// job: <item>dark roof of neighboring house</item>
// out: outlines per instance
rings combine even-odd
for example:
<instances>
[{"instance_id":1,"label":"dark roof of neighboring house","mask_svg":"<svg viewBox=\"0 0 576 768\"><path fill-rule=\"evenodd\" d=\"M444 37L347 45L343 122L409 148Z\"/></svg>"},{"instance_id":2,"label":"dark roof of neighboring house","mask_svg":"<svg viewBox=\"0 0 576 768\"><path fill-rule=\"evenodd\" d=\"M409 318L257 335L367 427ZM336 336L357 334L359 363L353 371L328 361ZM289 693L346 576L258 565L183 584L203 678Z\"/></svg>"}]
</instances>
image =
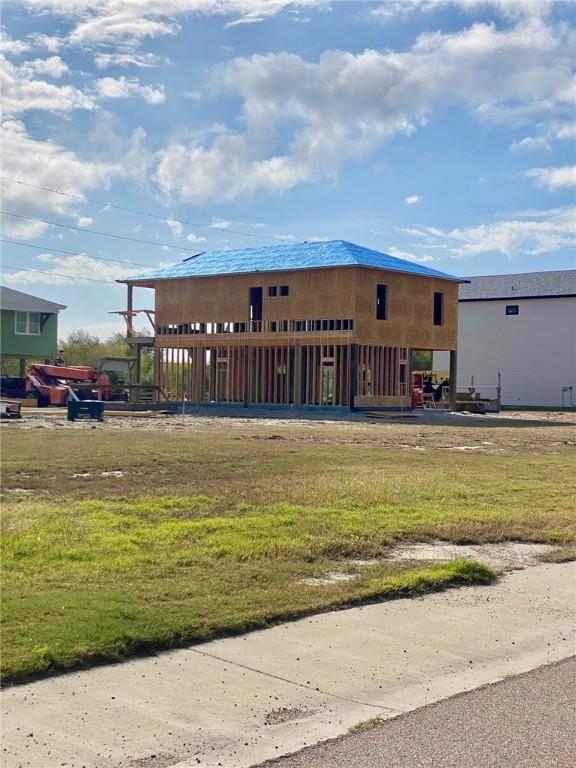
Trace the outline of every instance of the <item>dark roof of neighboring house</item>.
<instances>
[{"instance_id":1,"label":"dark roof of neighboring house","mask_svg":"<svg viewBox=\"0 0 576 768\"><path fill-rule=\"evenodd\" d=\"M174 278L240 274L245 273L270 272L350 266L363 266L455 281L459 278L425 266L395 257L342 240L307 242L267 246L237 250L207 251L187 259L178 264L133 276L117 282L140 282Z\"/></svg>"},{"instance_id":2,"label":"dark roof of neighboring house","mask_svg":"<svg viewBox=\"0 0 576 768\"><path fill-rule=\"evenodd\" d=\"M459 301L478 301L529 298L546 298L572 296L576 296L576 270L563 270L561 271L549 271L502 275L477 276L469 277L469 283L461 285L459 291Z\"/></svg>"},{"instance_id":3,"label":"dark roof of neighboring house","mask_svg":"<svg viewBox=\"0 0 576 768\"><path fill-rule=\"evenodd\" d=\"M51 314L59 312L60 310L67 309L65 305L60 304L3 286L0 286L0 307L6 310L10 310L45 313Z\"/></svg>"}]
</instances>

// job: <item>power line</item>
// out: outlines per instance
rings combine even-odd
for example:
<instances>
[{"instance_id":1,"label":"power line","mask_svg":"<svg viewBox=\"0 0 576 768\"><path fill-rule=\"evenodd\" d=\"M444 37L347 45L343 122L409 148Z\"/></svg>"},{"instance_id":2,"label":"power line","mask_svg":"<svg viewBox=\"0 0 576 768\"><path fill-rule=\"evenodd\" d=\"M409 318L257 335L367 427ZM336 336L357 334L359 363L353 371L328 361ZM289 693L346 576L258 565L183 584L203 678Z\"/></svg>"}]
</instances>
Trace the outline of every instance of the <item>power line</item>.
<instances>
[{"instance_id":1,"label":"power line","mask_svg":"<svg viewBox=\"0 0 576 768\"><path fill-rule=\"evenodd\" d=\"M32 217L1 210L0 213L1 214L24 220L41 222L48 225L84 233L89 233L116 239L150 245L158 247L168 248L198 254L197 249L193 249L182 246L151 241L112 233L108 233L87 228L68 225L50 221L36 217Z\"/></svg>"},{"instance_id":2,"label":"power line","mask_svg":"<svg viewBox=\"0 0 576 768\"><path fill-rule=\"evenodd\" d=\"M275 236L260 235L255 233L241 231L214 225L196 223L186 220L163 216L149 212L143 211L122 206L116 204L87 197L83 195L66 192L54 188L33 184L9 177L0 176L0 180L15 183L24 186L45 191L62 196L67 197L94 204L100 205L122 211L144 216L166 222L168 219L192 227L206 229L211 229L232 234L266 240L272 240L276 241L282 239Z\"/></svg>"},{"instance_id":3,"label":"power line","mask_svg":"<svg viewBox=\"0 0 576 768\"><path fill-rule=\"evenodd\" d=\"M39 270L2 264L0 265L0 269L10 269L25 272L31 272L53 276L59 276L79 280L102 283L114 285L118 285L117 281L112 281L99 279L82 277L75 275L43 270Z\"/></svg>"},{"instance_id":4,"label":"power line","mask_svg":"<svg viewBox=\"0 0 576 768\"><path fill-rule=\"evenodd\" d=\"M115 259L104 257L92 256L84 252L80 252L53 248L50 246L41 246L12 240L3 238L0 238L0 242L11 244L43 251L47 251L69 255L82 256L86 256L90 259L121 264L128 264L150 268L154 268L156 265L145 264L128 260Z\"/></svg>"}]
</instances>

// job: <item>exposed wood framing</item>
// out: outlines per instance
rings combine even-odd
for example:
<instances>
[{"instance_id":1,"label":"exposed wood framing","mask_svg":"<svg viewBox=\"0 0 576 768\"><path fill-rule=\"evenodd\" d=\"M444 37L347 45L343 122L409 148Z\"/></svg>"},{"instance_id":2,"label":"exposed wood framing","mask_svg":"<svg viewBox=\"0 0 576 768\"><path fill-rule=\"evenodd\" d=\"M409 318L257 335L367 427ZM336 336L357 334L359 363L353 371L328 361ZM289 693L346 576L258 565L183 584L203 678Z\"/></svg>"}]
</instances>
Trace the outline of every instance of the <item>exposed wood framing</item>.
<instances>
[{"instance_id":1,"label":"exposed wood framing","mask_svg":"<svg viewBox=\"0 0 576 768\"><path fill-rule=\"evenodd\" d=\"M361 345L319 343L306 345L259 346L157 347L156 362L156 376L159 385L171 400L203 403L207 402L270 405L353 406L356 397L369 404L370 399L377 405L377 399L389 397L401 398L408 396L408 349L402 348Z\"/></svg>"}]
</instances>

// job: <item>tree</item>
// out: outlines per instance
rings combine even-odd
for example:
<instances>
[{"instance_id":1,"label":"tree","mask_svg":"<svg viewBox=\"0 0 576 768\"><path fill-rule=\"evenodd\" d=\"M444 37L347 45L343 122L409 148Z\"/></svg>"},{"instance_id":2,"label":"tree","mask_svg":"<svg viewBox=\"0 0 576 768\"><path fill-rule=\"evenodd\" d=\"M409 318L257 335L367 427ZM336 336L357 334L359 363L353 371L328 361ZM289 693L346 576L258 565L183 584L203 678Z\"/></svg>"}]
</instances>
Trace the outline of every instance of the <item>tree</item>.
<instances>
[{"instance_id":1,"label":"tree","mask_svg":"<svg viewBox=\"0 0 576 768\"><path fill-rule=\"evenodd\" d=\"M417 350L412 350L411 362L412 370L417 371L430 371L432 368L432 352Z\"/></svg>"},{"instance_id":2,"label":"tree","mask_svg":"<svg viewBox=\"0 0 576 768\"><path fill-rule=\"evenodd\" d=\"M82 329L78 329L71 332L66 339L60 342L60 347L64 352L64 359L67 365L87 365L93 367L97 367L99 359L106 357L132 357L132 348L127 342L127 338L123 333L117 332L104 341ZM142 353L141 360L141 383L153 383L154 373L154 358L153 349L145 348ZM134 336L149 336L147 332L136 330Z\"/></svg>"},{"instance_id":3,"label":"tree","mask_svg":"<svg viewBox=\"0 0 576 768\"><path fill-rule=\"evenodd\" d=\"M103 342L97 337L91 335L83 329L78 329L71 332L66 339L60 342L60 347L64 352L64 359L67 365L85 365L96 367L99 359L108 356L128 356L131 352L124 339L120 340L114 337Z\"/></svg>"}]
</instances>

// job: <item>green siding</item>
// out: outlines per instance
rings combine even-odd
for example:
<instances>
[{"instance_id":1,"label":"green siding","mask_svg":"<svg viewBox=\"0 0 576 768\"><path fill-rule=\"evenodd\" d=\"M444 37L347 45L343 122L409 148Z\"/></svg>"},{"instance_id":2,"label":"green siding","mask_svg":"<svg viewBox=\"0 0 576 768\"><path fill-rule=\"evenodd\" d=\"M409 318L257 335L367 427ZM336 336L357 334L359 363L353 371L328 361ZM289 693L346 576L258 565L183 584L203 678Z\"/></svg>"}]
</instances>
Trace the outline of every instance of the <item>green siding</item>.
<instances>
[{"instance_id":1,"label":"green siding","mask_svg":"<svg viewBox=\"0 0 576 768\"><path fill-rule=\"evenodd\" d=\"M51 358L56 356L58 343L57 334L57 313L49 315L39 336L15 334L15 310L3 310L1 312L1 322L0 335L1 345L0 352L2 357Z\"/></svg>"}]
</instances>

